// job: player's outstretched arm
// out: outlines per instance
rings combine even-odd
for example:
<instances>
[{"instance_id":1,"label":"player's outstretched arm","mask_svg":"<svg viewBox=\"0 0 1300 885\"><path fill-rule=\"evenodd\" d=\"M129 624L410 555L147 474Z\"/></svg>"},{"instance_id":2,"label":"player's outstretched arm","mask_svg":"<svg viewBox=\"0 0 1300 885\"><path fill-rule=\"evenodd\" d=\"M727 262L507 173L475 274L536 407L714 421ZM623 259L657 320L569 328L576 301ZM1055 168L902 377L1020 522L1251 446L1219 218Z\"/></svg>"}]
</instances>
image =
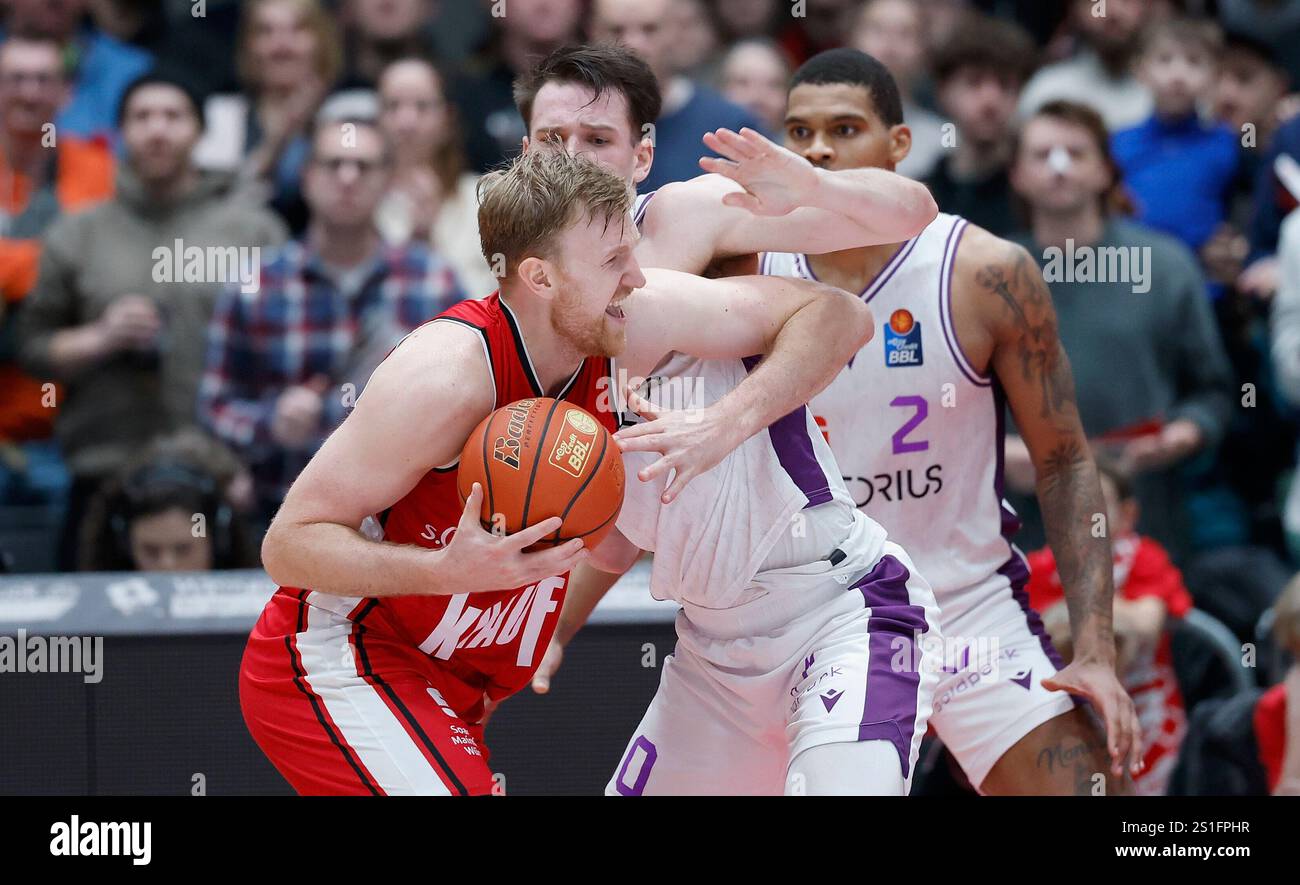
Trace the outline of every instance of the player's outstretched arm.
<instances>
[{"instance_id":1,"label":"player's outstretched arm","mask_svg":"<svg viewBox=\"0 0 1300 885\"><path fill-rule=\"evenodd\" d=\"M263 565L276 583L350 597L457 593L514 587L567 571L579 558L580 540L534 554L522 550L559 527L560 519L552 518L506 538L484 531L479 523L482 491L474 487L451 543L439 550L368 539L359 529L364 519L397 503L431 468L455 461L471 431L492 408L494 396L482 348L474 332L452 323L435 323L412 334L375 372L352 412L308 464L290 490L269 529L262 547Z\"/></svg>"},{"instance_id":2,"label":"player's outstretched arm","mask_svg":"<svg viewBox=\"0 0 1300 885\"><path fill-rule=\"evenodd\" d=\"M971 293L993 341L992 367L1004 391L1036 470L1036 490L1049 543L1055 555L1070 616L1075 654L1070 665L1042 684L1052 690L1064 690L1091 698L1105 721L1114 774L1121 776L1126 759L1135 767L1141 760L1140 732L1133 704L1116 677L1113 626L1113 562L1108 534L1093 531L1106 511L1094 461L1080 421L1069 361L1058 338L1057 321L1049 290L1038 265L1026 250L971 226L964 235L956 262L957 285Z\"/></svg>"},{"instance_id":3,"label":"player's outstretched arm","mask_svg":"<svg viewBox=\"0 0 1300 885\"><path fill-rule=\"evenodd\" d=\"M736 388L707 408L683 411L659 410L633 394L628 405L651 421L620 430L616 436L623 451L656 451L663 457L637 473L644 482L673 468L676 475L663 494L666 504L695 476L711 468L749 437L800 406L828 385L848 361L872 336L874 329L871 313L862 300L824 284L789 278L760 276L708 279L657 269L646 271L647 285L624 303L628 319L627 346L620 363L632 376L647 375L671 351L709 359L734 359L762 355L763 359Z\"/></svg>"},{"instance_id":4,"label":"player's outstretched arm","mask_svg":"<svg viewBox=\"0 0 1300 885\"><path fill-rule=\"evenodd\" d=\"M939 211L928 189L921 183L882 169L866 168L831 171L819 168L756 132L721 129L705 135L705 145L721 154L722 158L702 158L699 165L711 174L662 187L648 205L644 226L648 242L638 250L643 266L669 267L698 274L716 259L765 251L821 253L906 240L923 230Z\"/></svg>"}]
</instances>

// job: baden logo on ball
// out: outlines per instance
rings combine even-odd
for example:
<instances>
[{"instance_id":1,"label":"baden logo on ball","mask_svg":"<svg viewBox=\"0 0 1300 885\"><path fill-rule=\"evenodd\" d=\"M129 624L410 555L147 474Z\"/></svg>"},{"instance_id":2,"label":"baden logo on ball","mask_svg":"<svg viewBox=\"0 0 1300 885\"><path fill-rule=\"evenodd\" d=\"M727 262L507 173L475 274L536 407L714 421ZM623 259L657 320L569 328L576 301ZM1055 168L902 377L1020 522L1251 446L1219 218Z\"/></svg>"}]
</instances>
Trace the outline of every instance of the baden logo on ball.
<instances>
[{"instance_id":1,"label":"baden logo on ball","mask_svg":"<svg viewBox=\"0 0 1300 885\"><path fill-rule=\"evenodd\" d=\"M555 516L564 520L560 529L529 549L549 547L580 537L588 549L594 548L611 531L622 505L625 478L622 457L608 429L585 410L561 400L541 397L517 401L493 412L469 435L458 466L457 485L462 504L477 481L483 488L482 524L489 532L504 519L506 535Z\"/></svg>"}]
</instances>

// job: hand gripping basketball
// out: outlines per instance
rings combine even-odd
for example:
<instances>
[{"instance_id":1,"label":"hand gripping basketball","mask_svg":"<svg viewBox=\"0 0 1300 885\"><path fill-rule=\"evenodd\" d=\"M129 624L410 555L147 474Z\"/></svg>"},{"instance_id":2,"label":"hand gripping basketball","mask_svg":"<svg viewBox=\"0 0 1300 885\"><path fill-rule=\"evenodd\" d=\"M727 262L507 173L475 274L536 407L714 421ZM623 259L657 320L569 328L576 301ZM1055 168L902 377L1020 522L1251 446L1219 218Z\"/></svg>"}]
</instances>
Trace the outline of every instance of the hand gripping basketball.
<instances>
[{"instance_id":1,"label":"hand gripping basketball","mask_svg":"<svg viewBox=\"0 0 1300 885\"><path fill-rule=\"evenodd\" d=\"M449 591L444 588L440 592L468 592L515 588L568 572L588 555L582 540L576 539L535 552L524 552L526 548L559 529L562 522L559 517L551 517L512 534L506 535L486 531L480 522L483 497L482 487L474 482L455 532L443 553L448 562L447 574L460 576L465 586Z\"/></svg>"}]
</instances>

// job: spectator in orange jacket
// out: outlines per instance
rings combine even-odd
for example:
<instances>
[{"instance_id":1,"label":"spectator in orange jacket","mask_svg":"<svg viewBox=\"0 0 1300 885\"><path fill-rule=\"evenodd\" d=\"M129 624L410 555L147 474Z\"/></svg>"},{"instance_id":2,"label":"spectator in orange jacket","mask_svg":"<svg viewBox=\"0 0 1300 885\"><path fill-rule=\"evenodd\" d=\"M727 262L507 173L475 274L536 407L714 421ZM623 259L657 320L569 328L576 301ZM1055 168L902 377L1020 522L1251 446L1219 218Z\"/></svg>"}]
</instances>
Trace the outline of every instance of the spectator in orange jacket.
<instances>
[{"instance_id":1,"label":"spectator in orange jacket","mask_svg":"<svg viewBox=\"0 0 1300 885\"><path fill-rule=\"evenodd\" d=\"M0 447L4 452L4 466L0 466L0 500L11 502L44 498L49 486L61 486L67 477L49 440L58 393L22 372L14 363L14 328L23 301L35 282L43 232L58 216L106 198L112 194L113 164L111 152L104 143L79 139L58 131L50 124L70 94L60 44L49 38L14 36L0 44Z\"/></svg>"},{"instance_id":2,"label":"spectator in orange jacket","mask_svg":"<svg viewBox=\"0 0 1300 885\"><path fill-rule=\"evenodd\" d=\"M1164 795L1186 728L1186 714L1173 667L1170 637L1165 628L1168 617L1181 618L1193 607L1180 573L1159 543L1135 532L1140 509L1129 478L1114 465L1098 457L1098 469L1108 512L1105 525L1112 542L1116 596L1114 603L1114 629L1117 646L1117 670L1139 713L1144 751L1142 772L1133 778L1137 795ZM1028 589L1031 605L1040 613L1056 647L1067 661L1071 656L1069 621L1055 559L1049 547L1028 554L1031 573Z\"/></svg>"}]
</instances>

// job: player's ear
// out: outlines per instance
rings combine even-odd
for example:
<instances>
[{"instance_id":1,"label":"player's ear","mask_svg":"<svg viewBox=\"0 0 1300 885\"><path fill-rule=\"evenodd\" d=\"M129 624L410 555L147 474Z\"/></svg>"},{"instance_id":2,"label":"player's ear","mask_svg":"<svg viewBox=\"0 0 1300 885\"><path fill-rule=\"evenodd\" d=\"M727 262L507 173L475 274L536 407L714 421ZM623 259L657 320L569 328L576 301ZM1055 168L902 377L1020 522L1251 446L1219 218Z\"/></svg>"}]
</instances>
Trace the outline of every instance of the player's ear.
<instances>
[{"instance_id":1,"label":"player's ear","mask_svg":"<svg viewBox=\"0 0 1300 885\"><path fill-rule=\"evenodd\" d=\"M896 168L909 155L912 144L912 134L909 127L904 124L898 124L890 128L890 155L891 161Z\"/></svg>"},{"instance_id":2,"label":"player's ear","mask_svg":"<svg viewBox=\"0 0 1300 885\"><path fill-rule=\"evenodd\" d=\"M542 258L535 256L530 256L521 261L518 268L518 276L522 284L531 292L539 297L549 300L554 296L554 289L548 263Z\"/></svg>"},{"instance_id":3,"label":"player's ear","mask_svg":"<svg viewBox=\"0 0 1300 885\"><path fill-rule=\"evenodd\" d=\"M634 153L633 183L638 184L648 176L652 165L654 152L654 127L650 123L650 128L637 144Z\"/></svg>"},{"instance_id":4,"label":"player's ear","mask_svg":"<svg viewBox=\"0 0 1300 885\"><path fill-rule=\"evenodd\" d=\"M521 153L525 153L529 150L530 142L528 135L523 135L521 142Z\"/></svg>"}]
</instances>

